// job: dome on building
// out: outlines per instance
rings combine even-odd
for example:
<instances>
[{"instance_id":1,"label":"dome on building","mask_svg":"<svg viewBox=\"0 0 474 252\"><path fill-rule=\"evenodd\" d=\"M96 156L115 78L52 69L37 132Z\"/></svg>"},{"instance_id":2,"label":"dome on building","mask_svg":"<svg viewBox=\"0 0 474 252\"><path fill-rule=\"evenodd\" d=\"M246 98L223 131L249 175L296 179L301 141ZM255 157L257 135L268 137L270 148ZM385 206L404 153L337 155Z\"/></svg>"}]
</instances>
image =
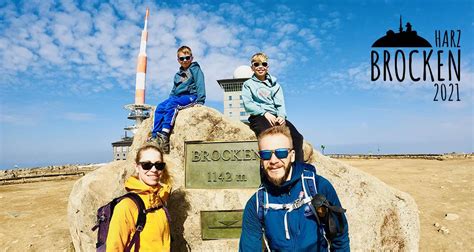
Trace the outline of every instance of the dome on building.
<instances>
[{"instance_id":1,"label":"dome on building","mask_svg":"<svg viewBox=\"0 0 474 252\"><path fill-rule=\"evenodd\" d=\"M243 65L236 68L233 74L233 78L235 79L246 78L251 78L253 74L253 72L250 66L244 65Z\"/></svg>"}]
</instances>

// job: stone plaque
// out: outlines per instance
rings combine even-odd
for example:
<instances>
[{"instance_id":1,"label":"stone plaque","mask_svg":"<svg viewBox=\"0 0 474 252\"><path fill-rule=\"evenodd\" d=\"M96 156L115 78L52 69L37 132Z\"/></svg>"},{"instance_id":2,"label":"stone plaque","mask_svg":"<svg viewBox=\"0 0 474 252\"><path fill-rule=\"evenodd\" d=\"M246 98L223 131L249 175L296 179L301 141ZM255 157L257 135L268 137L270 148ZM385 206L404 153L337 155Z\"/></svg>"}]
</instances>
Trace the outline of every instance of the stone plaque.
<instances>
[{"instance_id":1,"label":"stone plaque","mask_svg":"<svg viewBox=\"0 0 474 252\"><path fill-rule=\"evenodd\" d=\"M242 225L242 218L243 210L230 210L228 211L201 211L201 224L202 238L203 240L218 239L239 239L240 237Z\"/></svg>"},{"instance_id":2,"label":"stone plaque","mask_svg":"<svg viewBox=\"0 0 474 252\"><path fill-rule=\"evenodd\" d=\"M257 141L215 142L197 142L185 142L185 180L185 184L186 188L201 189L218 189L241 188L257 188L260 184L259 166L260 162L257 152Z\"/></svg>"}]
</instances>

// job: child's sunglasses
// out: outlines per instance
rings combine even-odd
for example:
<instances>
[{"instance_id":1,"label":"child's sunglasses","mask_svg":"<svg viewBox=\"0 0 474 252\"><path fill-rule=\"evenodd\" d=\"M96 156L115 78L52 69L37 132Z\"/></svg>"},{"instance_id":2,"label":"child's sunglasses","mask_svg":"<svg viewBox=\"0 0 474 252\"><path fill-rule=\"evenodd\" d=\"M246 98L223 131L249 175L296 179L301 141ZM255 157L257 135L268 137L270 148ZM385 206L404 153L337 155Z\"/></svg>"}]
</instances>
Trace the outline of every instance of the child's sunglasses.
<instances>
[{"instance_id":1,"label":"child's sunglasses","mask_svg":"<svg viewBox=\"0 0 474 252\"><path fill-rule=\"evenodd\" d=\"M268 65L268 63L266 62L260 62L262 63L258 62L254 62L251 64L255 67L259 67L260 65L264 67L267 67Z\"/></svg>"},{"instance_id":2,"label":"child's sunglasses","mask_svg":"<svg viewBox=\"0 0 474 252\"><path fill-rule=\"evenodd\" d=\"M275 153L275 156L280 159L287 158L291 149L287 148L277 148L279 149L271 150L260 150L258 153L261 159L264 160L270 160L272 156L273 153Z\"/></svg>"},{"instance_id":3,"label":"child's sunglasses","mask_svg":"<svg viewBox=\"0 0 474 252\"><path fill-rule=\"evenodd\" d=\"M179 57L177 58L181 61L189 61L191 58L191 56L181 56L183 57Z\"/></svg>"},{"instance_id":4,"label":"child's sunglasses","mask_svg":"<svg viewBox=\"0 0 474 252\"><path fill-rule=\"evenodd\" d=\"M151 170L154 165L156 169L161 171L165 169L166 163L164 162L158 162L154 163L148 162L139 162L140 166L145 170Z\"/></svg>"}]
</instances>

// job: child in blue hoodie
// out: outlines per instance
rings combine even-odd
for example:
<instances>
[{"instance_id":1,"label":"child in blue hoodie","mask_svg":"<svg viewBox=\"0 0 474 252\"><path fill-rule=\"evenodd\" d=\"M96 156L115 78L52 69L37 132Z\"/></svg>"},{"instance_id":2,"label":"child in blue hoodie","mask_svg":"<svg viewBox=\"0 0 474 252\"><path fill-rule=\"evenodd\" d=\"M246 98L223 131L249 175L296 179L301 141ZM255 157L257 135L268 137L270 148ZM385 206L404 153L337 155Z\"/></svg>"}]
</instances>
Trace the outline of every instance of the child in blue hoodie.
<instances>
[{"instance_id":1,"label":"child in blue hoodie","mask_svg":"<svg viewBox=\"0 0 474 252\"><path fill-rule=\"evenodd\" d=\"M278 125L286 125L290 130L294 145L296 162L304 162L303 143L303 137L291 122L287 120L283 92L281 87L276 78L268 73L269 66L268 63L268 58L264 53L260 52L253 55L251 59L251 65L254 75L248 80L244 82L242 89L242 96L243 104L247 113L250 114L249 120L250 124L250 128L254 131L257 137L260 133L269 128Z\"/></svg>"},{"instance_id":2,"label":"child in blue hoodie","mask_svg":"<svg viewBox=\"0 0 474 252\"><path fill-rule=\"evenodd\" d=\"M198 63L193 61L192 50L187 46L182 46L177 51L178 62L180 65L179 71L174 75L174 85L171 91L169 98L158 105L155 111L154 124L152 132L152 136L148 141L156 141L165 153L169 153L169 138L174 122L178 110L198 104L203 105L206 97L204 75Z\"/></svg>"}]
</instances>

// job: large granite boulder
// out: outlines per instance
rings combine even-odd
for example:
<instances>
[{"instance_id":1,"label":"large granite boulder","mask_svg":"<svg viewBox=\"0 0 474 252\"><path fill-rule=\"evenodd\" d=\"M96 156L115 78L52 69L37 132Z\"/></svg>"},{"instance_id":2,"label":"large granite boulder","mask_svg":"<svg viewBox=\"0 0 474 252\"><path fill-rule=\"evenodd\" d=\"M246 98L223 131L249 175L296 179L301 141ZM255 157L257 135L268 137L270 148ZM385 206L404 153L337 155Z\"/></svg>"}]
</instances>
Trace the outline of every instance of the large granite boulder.
<instances>
[{"instance_id":1,"label":"large granite boulder","mask_svg":"<svg viewBox=\"0 0 474 252\"><path fill-rule=\"evenodd\" d=\"M194 107L179 111L171 139L171 153L164 156L173 177L173 191L169 200L168 206L172 216L172 230L173 242L172 246L175 251L235 251L239 248L237 239L203 241L201 238L200 211L209 211L243 209L247 201L256 189L185 189L184 172L184 142L193 140L212 141L226 141L255 140L254 134L245 124L227 118L215 110L207 107ZM352 250L393 250L412 251L418 249L419 235L419 223L417 206L411 196L388 186L376 178L344 163L324 156L305 143L305 159L316 165L318 173L330 180L336 189L344 208L346 207ZM88 174L76 182L69 197L68 214L71 235L76 251L91 251L95 250L96 233L91 230L95 223L95 214L98 207L124 193L123 185L126 178L134 172L134 157L138 148L145 143L153 119L146 119L134 138L132 147L126 161L116 161Z\"/></svg>"}]
</instances>

